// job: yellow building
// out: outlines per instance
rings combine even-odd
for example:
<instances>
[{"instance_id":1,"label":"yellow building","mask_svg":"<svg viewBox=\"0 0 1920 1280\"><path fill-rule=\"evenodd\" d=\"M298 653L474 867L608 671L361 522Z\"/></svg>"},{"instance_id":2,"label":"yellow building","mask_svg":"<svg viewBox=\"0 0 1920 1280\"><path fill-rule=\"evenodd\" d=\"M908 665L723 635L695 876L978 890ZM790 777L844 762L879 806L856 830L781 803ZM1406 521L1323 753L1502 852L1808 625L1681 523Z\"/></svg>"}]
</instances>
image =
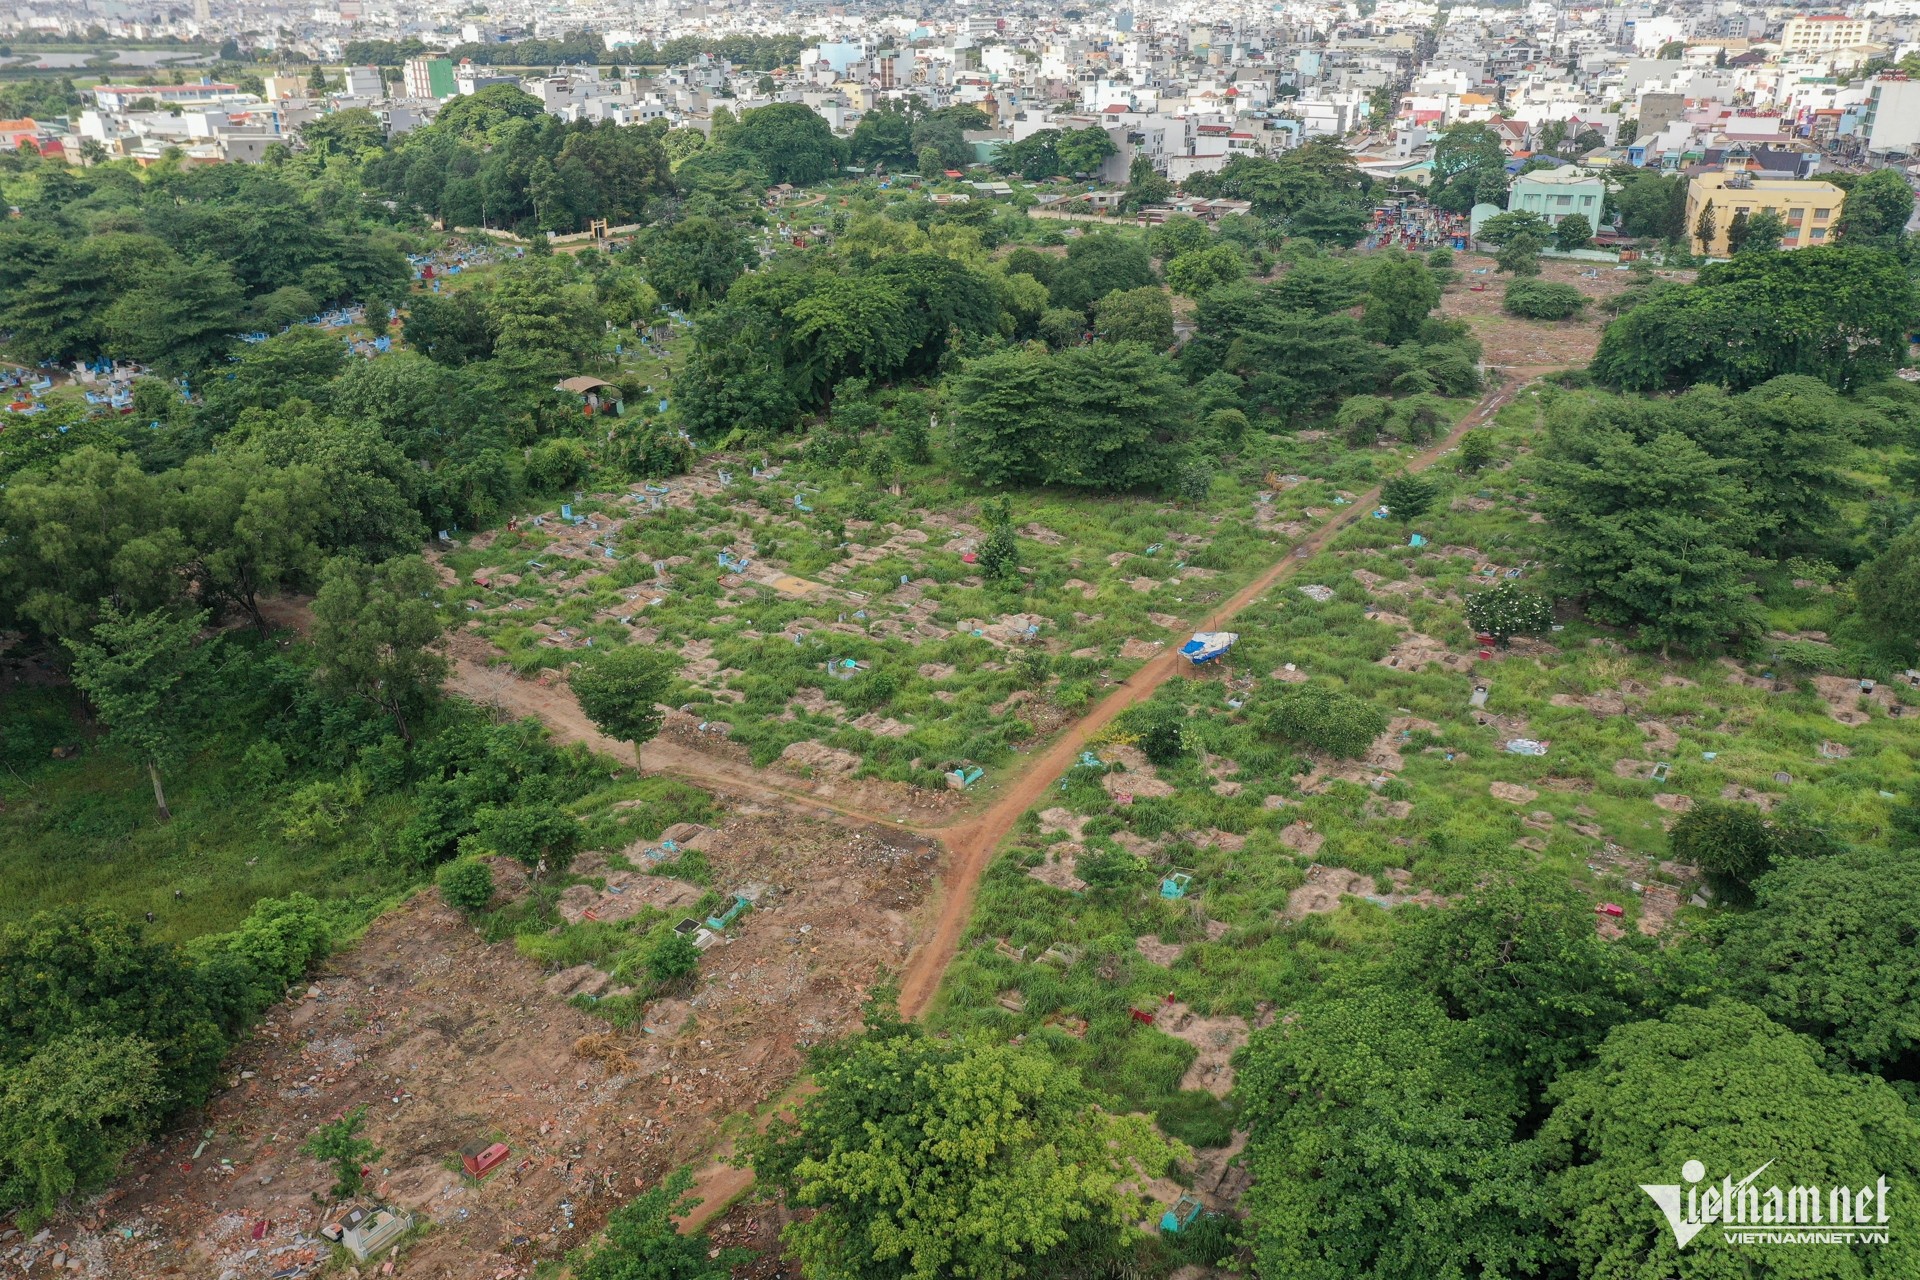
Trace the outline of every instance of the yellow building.
<instances>
[{"instance_id":1,"label":"yellow building","mask_svg":"<svg viewBox=\"0 0 1920 1280\"><path fill-rule=\"evenodd\" d=\"M1869 42L1872 38L1872 23L1869 19L1835 15L1811 15L1788 19L1784 24L1780 42L1783 53L1788 55L1817 53L1842 49Z\"/></svg>"},{"instance_id":2,"label":"yellow building","mask_svg":"<svg viewBox=\"0 0 1920 1280\"><path fill-rule=\"evenodd\" d=\"M1730 256L1728 233L1737 215L1743 212L1750 218L1764 209L1776 213L1789 228L1779 247L1793 249L1827 243L1842 209L1845 193L1832 183L1777 177L1736 166L1723 171L1696 176L1689 181L1685 219L1693 253L1722 258ZM1702 214L1711 205L1712 242L1703 242L1699 236Z\"/></svg>"}]
</instances>

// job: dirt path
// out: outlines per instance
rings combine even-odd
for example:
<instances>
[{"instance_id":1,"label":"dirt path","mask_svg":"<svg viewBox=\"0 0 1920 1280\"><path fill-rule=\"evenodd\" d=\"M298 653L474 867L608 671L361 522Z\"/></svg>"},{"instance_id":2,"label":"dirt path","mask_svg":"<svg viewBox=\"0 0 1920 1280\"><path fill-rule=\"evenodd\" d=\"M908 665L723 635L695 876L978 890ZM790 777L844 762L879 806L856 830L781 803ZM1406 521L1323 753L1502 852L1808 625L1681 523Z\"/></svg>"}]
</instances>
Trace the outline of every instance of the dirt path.
<instances>
[{"instance_id":1,"label":"dirt path","mask_svg":"<svg viewBox=\"0 0 1920 1280\"><path fill-rule=\"evenodd\" d=\"M488 666L468 656L455 655L446 687L475 703L496 707L514 716L538 718L561 741L579 742L619 760L633 755L632 746L600 733L565 686L545 686L521 679L505 666ZM835 815L891 827L919 830L921 825L874 812L842 799L824 797L806 789L805 781L795 778L791 787L773 781L768 771L656 738L642 746L638 754L642 771L676 777L719 790L722 794L774 802L789 802Z\"/></svg>"}]
</instances>

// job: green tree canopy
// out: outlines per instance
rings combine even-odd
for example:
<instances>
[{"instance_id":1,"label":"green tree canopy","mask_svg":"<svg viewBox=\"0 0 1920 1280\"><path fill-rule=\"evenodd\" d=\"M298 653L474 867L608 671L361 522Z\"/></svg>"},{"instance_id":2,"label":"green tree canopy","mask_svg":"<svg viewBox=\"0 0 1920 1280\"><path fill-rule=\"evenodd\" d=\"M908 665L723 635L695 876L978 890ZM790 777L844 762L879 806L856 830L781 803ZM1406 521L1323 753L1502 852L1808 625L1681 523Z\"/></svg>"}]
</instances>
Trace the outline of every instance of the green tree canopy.
<instances>
[{"instance_id":1,"label":"green tree canopy","mask_svg":"<svg viewBox=\"0 0 1920 1280\"><path fill-rule=\"evenodd\" d=\"M1120 1257L1139 1236L1140 1197L1126 1188L1143 1173L1157 1174L1177 1152L1139 1116L1112 1116L1100 1110L1072 1071L1043 1053L991 1041L933 1039L896 1024L885 1024L827 1055L815 1068L817 1092L800 1104L794 1122L779 1121L743 1144L762 1183L781 1192L792 1207L814 1210L785 1229L783 1240L810 1273L884 1280L931 1280L961 1274L992 1280L1047 1275Z\"/></svg>"},{"instance_id":2,"label":"green tree canopy","mask_svg":"<svg viewBox=\"0 0 1920 1280\"><path fill-rule=\"evenodd\" d=\"M1638 627L1643 642L1694 649L1751 631L1756 622L1743 577L1755 526L1746 499L1726 467L1677 431L1642 442L1613 426L1593 424L1570 414L1551 419L1542 480L1542 508L1549 518L1547 541L1557 571L1572 590L1583 594L1586 613L1610 625Z\"/></svg>"},{"instance_id":3,"label":"green tree canopy","mask_svg":"<svg viewBox=\"0 0 1920 1280\"><path fill-rule=\"evenodd\" d=\"M1529 1274L1551 1259L1549 1192L1537 1172L1538 1148L1514 1133L1522 1101L1509 1075L1482 1053L1472 1027L1450 1020L1429 996L1376 989L1355 996L1315 1000L1286 1023L1255 1034L1236 1085L1249 1135L1246 1160L1254 1181L1242 1202L1258 1273L1312 1280Z\"/></svg>"},{"instance_id":4,"label":"green tree canopy","mask_svg":"<svg viewBox=\"0 0 1920 1280\"><path fill-rule=\"evenodd\" d=\"M135 458L88 445L57 460L45 473L19 476L0 491L0 522L9 532L0 542L0 596L15 614L49 637L70 644L80 640L100 617L102 600L118 600L124 608L146 613L174 601L181 587L177 571L187 555L178 533L166 520L165 491L159 480L144 473Z\"/></svg>"},{"instance_id":5,"label":"green tree canopy","mask_svg":"<svg viewBox=\"0 0 1920 1280\"><path fill-rule=\"evenodd\" d=\"M1895 1235L1885 1247L1827 1250L1795 1244L1731 1244L1712 1231L1682 1250L1644 1185L1683 1184L1683 1166L1698 1160L1710 1182L1741 1179L1766 1165L1757 1185L1863 1188L1887 1176L1895 1204L1920 1192L1920 1128L1900 1095L1878 1078L1830 1072L1816 1043L1781 1026L1750 1005L1725 999L1706 1008L1680 1007L1659 1020L1631 1023L1611 1031L1591 1065L1564 1076L1554 1089L1555 1109L1542 1131L1566 1252L1582 1278L1655 1275L1692 1280L1733 1275L1878 1280L1910 1275L1920 1263L1920 1242Z\"/></svg>"},{"instance_id":6,"label":"green tree canopy","mask_svg":"<svg viewBox=\"0 0 1920 1280\"><path fill-rule=\"evenodd\" d=\"M669 694L680 665L674 654L640 645L595 649L589 661L573 672L568 681L584 712L606 733L637 748L657 734L665 716L660 706Z\"/></svg>"},{"instance_id":7,"label":"green tree canopy","mask_svg":"<svg viewBox=\"0 0 1920 1280\"><path fill-rule=\"evenodd\" d=\"M411 741L411 721L433 695L446 671L446 661L431 649L442 633L435 574L419 557L403 557L372 566L344 558L327 562L313 607L314 623L310 637L322 680L339 693L360 697L390 717L402 738Z\"/></svg>"},{"instance_id":8,"label":"green tree canopy","mask_svg":"<svg viewBox=\"0 0 1920 1280\"><path fill-rule=\"evenodd\" d=\"M1164 291L1155 285L1129 290L1115 291L1094 303L1094 333L1102 341L1139 343L1157 350L1166 350L1174 345L1175 335L1171 303Z\"/></svg>"},{"instance_id":9,"label":"green tree canopy","mask_svg":"<svg viewBox=\"0 0 1920 1280\"><path fill-rule=\"evenodd\" d=\"M738 125L726 133L726 143L752 154L772 182L805 185L823 180L837 173L846 160L846 144L834 136L825 119L801 103L776 103L742 112Z\"/></svg>"},{"instance_id":10,"label":"green tree canopy","mask_svg":"<svg viewBox=\"0 0 1920 1280\"><path fill-rule=\"evenodd\" d=\"M1919 319L1913 285L1897 257L1878 250L1837 245L1810 247L1786 254L1751 254L1703 268L1692 287L1660 292L1610 323L1591 368L1600 381L1629 390L1649 391L1719 382L1739 391L1783 374L1807 374L1843 390L1888 376L1904 357L1907 335Z\"/></svg>"},{"instance_id":11,"label":"green tree canopy","mask_svg":"<svg viewBox=\"0 0 1920 1280\"><path fill-rule=\"evenodd\" d=\"M1774 1020L1815 1038L1860 1069L1890 1073L1920 1052L1920 959L1913 942L1920 934L1920 866L1911 853L1862 848L1825 858L1789 861L1759 878L1754 887L1754 908L1732 919L1721 951L1724 968L1735 988Z\"/></svg>"},{"instance_id":12,"label":"green tree canopy","mask_svg":"<svg viewBox=\"0 0 1920 1280\"><path fill-rule=\"evenodd\" d=\"M1198 297L1212 289L1240 279L1246 273L1246 264L1236 247L1226 243L1215 243L1204 247L1188 250L1166 264L1167 284L1176 292L1189 297Z\"/></svg>"},{"instance_id":13,"label":"green tree canopy","mask_svg":"<svg viewBox=\"0 0 1920 1280\"><path fill-rule=\"evenodd\" d=\"M1915 525L1892 540L1854 575L1853 586L1859 617L1869 628L1874 641L1908 661L1913 661L1915 647L1920 644L1920 525Z\"/></svg>"},{"instance_id":14,"label":"green tree canopy","mask_svg":"<svg viewBox=\"0 0 1920 1280\"><path fill-rule=\"evenodd\" d=\"M132 613L108 603L91 631L92 640L74 645L73 681L97 709L110 734L110 741L138 759L149 776L159 817L164 821L171 817L160 775L183 756L191 730L199 723L198 703L205 696L210 653L196 641L206 615L173 616L163 611Z\"/></svg>"},{"instance_id":15,"label":"green tree canopy","mask_svg":"<svg viewBox=\"0 0 1920 1280\"><path fill-rule=\"evenodd\" d=\"M1096 232L1076 239L1069 247L1066 261L1057 267L1050 283L1050 295L1055 306L1088 312L1095 302L1116 290L1128 290L1147 286L1153 282L1151 263L1146 249L1139 237L1112 232Z\"/></svg>"},{"instance_id":16,"label":"green tree canopy","mask_svg":"<svg viewBox=\"0 0 1920 1280\"><path fill-rule=\"evenodd\" d=\"M969 363L952 381L951 440L956 467L970 479L981 484L1037 483L1109 491L1157 487L1170 483L1190 428L1189 397L1165 357L1133 342L1104 343L1054 352L1019 349L994 353Z\"/></svg>"},{"instance_id":17,"label":"green tree canopy","mask_svg":"<svg viewBox=\"0 0 1920 1280\"><path fill-rule=\"evenodd\" d=\"M1822 174L1824 178L1844 186L1846 194L1835 228L1836 240L1843 245L1893 249L1902 242L1915 202L1913 190L1903 174L1892 167L1861 174Z\"/></svg>"},{"instance_id":18,"label":"green tree canopy","mask_svg":"<svg viewBox=\"0 0 1920 1280\"><path fill-rule=\"evenodd\" d=\"M1425 264L1415 257L1402 253L1392 253L1374 263L1368 283L1361 325L1364 336L1373 341L1396 345L1417 335L1421 325L1440 300L1441 288Z\"/></svg>"},{"instance_id":19,"label":"green tree canopy","mask_svg":"<svg viewBox=\"0 0 1920 1280\"><path fill-rule=\"evenodd\" d=\"M1387 716L1370 700L1342 691L1324 680L1274 688L1257 720L1265 735L1325 752L1338 758L1357 758L1364 755L1387 726Z\"/></svg>"}]
</instances>

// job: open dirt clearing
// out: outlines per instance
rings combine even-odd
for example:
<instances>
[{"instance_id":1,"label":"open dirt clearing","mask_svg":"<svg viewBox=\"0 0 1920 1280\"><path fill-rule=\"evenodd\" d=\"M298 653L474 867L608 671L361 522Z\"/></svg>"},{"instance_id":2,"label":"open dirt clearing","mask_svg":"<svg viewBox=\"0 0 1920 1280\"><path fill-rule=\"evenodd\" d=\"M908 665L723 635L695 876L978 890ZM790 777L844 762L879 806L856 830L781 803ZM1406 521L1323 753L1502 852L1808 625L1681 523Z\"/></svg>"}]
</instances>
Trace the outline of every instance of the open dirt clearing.
<instances>
[{"instance_id":1,"label":"open dirt clearing","mask_svg":"<svg viewBox=\"0 0 1920 1280\"><path fill-rule=\"evenodd\" d=\"M1495 261L1490 255L1456 254L1455 265L1462 279L1445 290L1438 311L1445 319L1465 319L1481 342L1487 364L1504 367L1520 365L1564 367L1586 365L1597 349L1606 324L1612 319L1596 304L1626 291L1639 278L1636 272L1616 270L1609 264L1542 258L1540 280L1573 285L1591 300L1584 317L1565 321L1534 321L1507 315L1501 310L1504 290L1514 277L1494 271ZM1691 279L1692 272L1661 272L1660 279ZM1484 292L1475 292L1473 287L1485 285Z\"/></svg>"},{"instance_id":2,"label":"open dirt clearing","mask_svg":"<svg viewBox=\"0 0 1920 1280\"><path fill-rule=\"evenodd\" d=\"M937 846L883 827L810 817L791 806L744 804L698 842L721 888L757 880L773 891L703 957L697 980L651 1002L641 1028L618 1032L560 994L600 986L570 971L560 980L506 942L489 945L429 890L375 922L361 942L339 954L305 996L280 1007L229 1064L231 1085L192 1123L138 1153L92 1219L62 1225L55 1243L97 1280L234 1280L314 1274L329 1252L317 1235L330 1174L296 1149L313 1128L356 1106L368 1106L368 1135L383 1148L371 1179L376 1196L435 1224L407 1249L398 1272L410 1277L516 1277L591 1236L611 1209L710 1147L723 1120L778 1095L802 1069L806 1045L853 1029L869 989L903 962L937 864ZM512 1156L477 1185L457 1171L462 1146L505 1141Z\"/></svg>"}]
</instances>

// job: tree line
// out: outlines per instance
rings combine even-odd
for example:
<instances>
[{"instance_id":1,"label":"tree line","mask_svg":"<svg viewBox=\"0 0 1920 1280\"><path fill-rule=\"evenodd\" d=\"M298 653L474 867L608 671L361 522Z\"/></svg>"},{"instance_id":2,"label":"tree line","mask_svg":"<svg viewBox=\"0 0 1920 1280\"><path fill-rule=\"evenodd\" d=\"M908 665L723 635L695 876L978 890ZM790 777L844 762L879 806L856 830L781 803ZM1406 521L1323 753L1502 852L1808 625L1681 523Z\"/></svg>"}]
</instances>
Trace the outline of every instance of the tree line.
<instances>
[{"instance_id":1,"label":"tree line","mask_svg":"<svg viewBox=\"0 0 1920 1280\"><path fill-rule=\"evenodd\" d=\"M649 41L609 49L600 35L582 27L557 39L534 38L501 42L461 43L440 54L416 38L399 41L348 41L341 48L345 64L397 67L410 59L435 56L487 66L522 67L577 65L681 65L703 54L754 70L770 70L796 62L809 38L796 35L760 35L736 34L712 38L683 36L657 45Z\"/></svg>"}]
</instances>

